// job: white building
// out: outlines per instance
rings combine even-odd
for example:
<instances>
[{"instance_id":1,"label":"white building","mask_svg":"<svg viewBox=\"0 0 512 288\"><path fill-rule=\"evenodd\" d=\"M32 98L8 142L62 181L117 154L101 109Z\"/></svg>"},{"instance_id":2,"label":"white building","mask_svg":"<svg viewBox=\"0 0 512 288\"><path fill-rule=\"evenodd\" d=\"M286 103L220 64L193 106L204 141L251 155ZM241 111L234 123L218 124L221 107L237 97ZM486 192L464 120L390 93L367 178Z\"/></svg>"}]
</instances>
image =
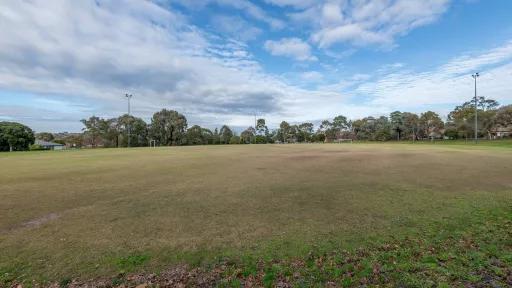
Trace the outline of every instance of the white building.
<instances>
[{"instance_id":1,"label":"white building","mask_svg":"<svg viewBox=\"0 0 512 288\"><path fill-rule=\"evenodd\" d=\"M36 146L37 145L39 145L45 149L52 150L61 150L65 148L65 145L59 143L49 142L37 139L35 141Z\"/></svg>"}]
</instances>

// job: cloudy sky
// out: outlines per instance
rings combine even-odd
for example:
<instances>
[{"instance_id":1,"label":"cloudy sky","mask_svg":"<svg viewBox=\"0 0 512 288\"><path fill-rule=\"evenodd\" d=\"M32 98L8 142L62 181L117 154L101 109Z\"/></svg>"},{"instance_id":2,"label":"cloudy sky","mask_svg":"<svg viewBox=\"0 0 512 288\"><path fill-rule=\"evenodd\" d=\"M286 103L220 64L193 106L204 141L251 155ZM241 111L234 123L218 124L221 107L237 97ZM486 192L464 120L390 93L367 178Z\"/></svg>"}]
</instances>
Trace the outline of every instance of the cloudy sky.
<instances>
[{"instance_id":1,"label":"cloudy sky","mask_svg":"<svg viewBox=\"0 0 512 288\"><path fill-rule=\"evenodd\" d=\"M114 117L126 112L125 92L133 94L131 113L146 120L155 112L163 108L178 110L187 116L189 123L212 127L222 124L243 128L253 123L255 113L275 128L282 119L290 122L319 121L341 114L352 118L383 115L395 110L418 112L432 109L444 116L454 106L469 99L473 92L471 73L480 70L479 94L506 104L512 103L512 1L506 0L192 0L72 0L1 0L0 5L0 121L20 121L39 131L81 131L79 120L90 116Z\"/></svg>"}]
</instances>

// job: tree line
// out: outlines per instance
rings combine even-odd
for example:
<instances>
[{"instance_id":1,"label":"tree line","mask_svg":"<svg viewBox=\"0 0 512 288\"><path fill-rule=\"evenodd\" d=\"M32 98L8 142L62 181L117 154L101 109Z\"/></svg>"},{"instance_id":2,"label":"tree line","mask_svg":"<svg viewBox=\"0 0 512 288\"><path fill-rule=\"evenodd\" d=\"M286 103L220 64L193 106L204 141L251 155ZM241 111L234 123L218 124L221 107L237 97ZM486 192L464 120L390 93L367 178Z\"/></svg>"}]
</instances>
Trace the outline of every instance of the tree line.
<instances>
[{"instance_id":1,"label":"tree line","mask_svg":"<svg viewBox=\"0 0 512 288\"><path fill-rule=\"evenodd\" d=\"M277 129L269 129L264 118L257 119L255 126L251 126L239 133L234 132L227 124L213 130L195 125L188 127L186 116L176 111L164 109L155 113L148 124L139 118L127 115L111 119L102 119L94 116L88 119L81 120L84 125L84 138L89 146L95 147L99 145L106 147L126 147L128 142L128 127L130 127L130 140L131 146L147 146L150 140L154 140L157 146L229 144L301 143L306 142L331 142L341 139L376 141L437 139L441 138L458 139L469 139L474 137L475 111L474 102L466 102L461 105L457 106L449 114L445 122L438 114L432 111L416 114L417 113L394 111L388 116L373 117L351 120L341 114L331 120L323 120L315 130L315 125L309 122L294 124L282 121ZM497 127L512 129L512 105L500 107L497 101L480 97L478 101L478 133L480 138L493 139Z\"/></svg>"},{"instance_id":2,"label":"tree line","mask_svg":"<svg viewBox=\"0 0 512 288\"><path fill-rule=\"evenodd\" d=\"M189 127L185 115L173 110L164 109L153 114L149 124L142 119L126 114L116 118L106 119L95 116L81 120L84 127L82 133L49 133L45 132L36 134L27 126L12 122L0 122L0 151L28 150L36 138L46 141L52 141L72 147L128 147L137 147L148 146L151 140L158 146L197 145L232 144L298 143L311 142L332 142L344 139L372 141L407 140L411 141L427 139L469 139L474 137L475 113L475 102L465 102L452 110L444 122L437 113L430 111L418 114L409 112L394 111L388 116L374 117L370 116L360 119L350 120L341 114L330 120L323 120L315 130L315 125L309 122L293 124L282 121L277 129L268 129L265 119L257 119L254 127L249 127L240 133L236 133L227 124L213 130L195 125ZM499 134L498 131L508 131L508 135L512 135L512 105L500 106L497 101L480 97L478 101L477 113L479 138L493 139L507 134Z\"/></svg>"}]
</instances>

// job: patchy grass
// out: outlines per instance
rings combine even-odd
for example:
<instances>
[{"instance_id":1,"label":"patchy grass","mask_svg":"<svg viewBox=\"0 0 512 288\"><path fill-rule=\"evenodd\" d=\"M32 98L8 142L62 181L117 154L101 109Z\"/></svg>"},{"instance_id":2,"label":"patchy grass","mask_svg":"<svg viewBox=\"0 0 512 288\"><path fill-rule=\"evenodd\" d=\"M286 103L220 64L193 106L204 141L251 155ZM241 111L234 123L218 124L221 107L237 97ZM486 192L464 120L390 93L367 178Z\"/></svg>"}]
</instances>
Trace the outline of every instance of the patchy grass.
<instances>
[{"instance_id":1,"label":"patchy grass","mask_svg":"<svg viewBox=\"0 0 512 288\"><path fill-rule=\"evenodd\" d=\"M488 148L494 147L498 148L502 147L503 148L512 148L512 138L506 139L491 140L483 139L479 139L477 144L474 141L474 139L460 140L434 140L436 141L425 140L417 141L413 142L409 140L398 142L404 144L412 144L416 145L420 144L425 145L438 145L455 146L459 147L464 146L468 148L479 149L483 147Z\"/></svg>"},{"instance_id":2,"label":"patchy grass","mask_svg":"<svg viewBox=\"0 0 512 288\"><path fill-rule=\"evenodd\" d=\"M510 264L510 239L502 228L509 224L512 201L512 150L478 146L365 144L313 145L263 145L180 147L149 149L118 149L0 154L0 183L0 283L64 282L134 272L165 272L168 267L185 263L191 269L219 272L213 279L220 285L236 285L250 278L262 285L274 285L280 281L299 285L359 285L363 282L384 283L386 279L401 283L476 283L488 274L497 283L506 283ZM458 240L473 237L479 248L465 251ZM399 245L397 249L381 250L381 245ZM123 276L110 283L127 281ZM442 270L452 276L442 278ZM347 263L346 257L358 259ZM436 252L427 252L431 245ZM295 265L304 261L304 267Z\"/></svg>"},{"instance_id":3,"label":"patchy grass","mask_svg":"<svg viewBox=\"0 0 512 288\"><path fill-rule=\"evenodd\" d=\"M134 270L145 263L150 259L150 255L140 254L133 254L123 257L117 258L115 262L116 262L116 266L117 266L121 273L130 272Z\"/></svg>"},{"instance_id":4,"label":"patchy grass","mask_svg":"<svg viewBox=\"0 0 512 288\"><path fill-rule=\"evenodd\" d=\"M476 208L468 217L450 220L442 225L410 233L406 236L400 235L366 243L358 248L326 250L316 247L300 257L273 259L253 258L247 255L237 258L222 259L208 267L175 266L158 273L119 274L114 277L85 281L65 279L66 287L109 287L113 286L134 287L142 284L152 287L208 287L212 286L225 287L340 287L362 286L425 287L435 286L442 287L503 287L512 285L512 214L509 207L490 210Z\"/></svg>"}]
</instances>

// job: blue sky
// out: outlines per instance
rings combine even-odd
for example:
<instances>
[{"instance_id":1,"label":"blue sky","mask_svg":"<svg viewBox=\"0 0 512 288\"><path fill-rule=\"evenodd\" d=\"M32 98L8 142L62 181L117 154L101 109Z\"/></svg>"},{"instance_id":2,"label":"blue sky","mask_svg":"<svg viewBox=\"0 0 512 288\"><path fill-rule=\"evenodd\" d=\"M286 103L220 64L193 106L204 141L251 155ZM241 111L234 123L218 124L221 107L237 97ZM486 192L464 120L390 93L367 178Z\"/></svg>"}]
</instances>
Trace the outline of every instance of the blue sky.
<instances>
[{"instance_id":1,"label":"blue sky","mask_svg":"<svg viewBox=\"0 0 512 288\"><path fill-rule=\"evenodd\" d=\"M417 112L432 110L444 116L455 106L470 99L473 93L471 73L480 70L479 94L506 104L512 103L512 1L504 0L367 0L196 0L48 1L38 0L30 1L6 0L0 4L0 120L19 121L39 131L81 131L80 119L91 116L114 117L126 112L125 92L133 94L132 113L148 121L153 113L163 108L178 110L186 115L190 125L197 124L211 128L224 124L239 128L251 126L255 115L266 118L270 127L276 127L282 119L294 123L306 121L317 123L341 114L353 119L366 116L386 115L395 110Z\"/></svg>"}]
</instances>

